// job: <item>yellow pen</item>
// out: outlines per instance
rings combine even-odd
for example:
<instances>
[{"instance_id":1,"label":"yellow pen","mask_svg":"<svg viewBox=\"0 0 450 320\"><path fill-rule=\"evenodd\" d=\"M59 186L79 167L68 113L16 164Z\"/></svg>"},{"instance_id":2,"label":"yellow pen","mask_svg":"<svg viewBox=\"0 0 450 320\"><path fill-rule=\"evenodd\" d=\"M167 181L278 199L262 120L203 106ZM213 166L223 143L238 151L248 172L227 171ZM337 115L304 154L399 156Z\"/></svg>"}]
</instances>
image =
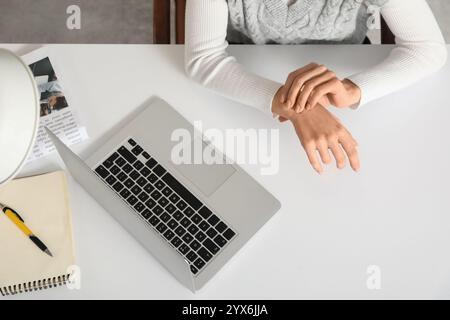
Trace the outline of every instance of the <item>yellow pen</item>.
<instances>
[{"instance_id":1,"label":"yellow pen","mask_svg":"<svg viewBox=\"0 0 450 320\"><path fill-rule=\"evenodd\" d=\"M24 221L18 213L12 209L0 203L0 209L18 228L41 250L50 256L53 257L52 253L49 250L45 244L36 236L33 233L25 224Z\"/></svg>"}]
</instances>

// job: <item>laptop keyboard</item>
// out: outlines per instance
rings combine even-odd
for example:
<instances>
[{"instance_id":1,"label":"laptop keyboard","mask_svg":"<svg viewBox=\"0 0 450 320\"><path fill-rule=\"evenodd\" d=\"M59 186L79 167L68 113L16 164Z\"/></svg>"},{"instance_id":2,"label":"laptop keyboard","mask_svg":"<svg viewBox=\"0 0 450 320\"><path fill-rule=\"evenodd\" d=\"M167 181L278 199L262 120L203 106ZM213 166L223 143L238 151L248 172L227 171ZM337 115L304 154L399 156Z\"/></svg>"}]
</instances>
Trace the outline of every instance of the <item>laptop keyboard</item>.
<instances>
[{"instance_id":1,"label":"laptop keyboard","mask_svg":"<svg viewBox=\"0 0 450 320\"><path fill-rule=\"evenodd\" d=\"M218 216L208 208L188 190L133 139L129 139L94 170L98 176L109 186L136 212L142 217L189 262L192 274L197 275L237 234Z\"/></svg>"}]
</instances>

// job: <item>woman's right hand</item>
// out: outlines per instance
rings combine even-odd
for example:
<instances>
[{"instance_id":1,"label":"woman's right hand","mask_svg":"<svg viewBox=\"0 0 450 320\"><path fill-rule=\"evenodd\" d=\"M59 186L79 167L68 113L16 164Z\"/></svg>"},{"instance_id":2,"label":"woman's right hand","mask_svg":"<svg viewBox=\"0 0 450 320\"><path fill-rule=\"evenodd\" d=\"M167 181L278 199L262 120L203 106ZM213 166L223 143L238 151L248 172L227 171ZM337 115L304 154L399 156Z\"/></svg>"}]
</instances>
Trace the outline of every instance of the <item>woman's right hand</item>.
<instances>
[{"instance_id":1,"label":"woman's right hand","mask_svg":"<svg viewBox=\"0 0 450 320\"><path fill-rule=\"evenodd\" d=\"M291 121L312 166L319 174L323 172L323 168L322 164L328 164L332 162L332 158L330 155L330 151L336 162L337 167L341 169L345 167L347 157L353 170L358 171L360 167L360 163L357 148L357 143L350 133L335 116L330 113L325 107L318 105L314 108L308 111L298 114L293 110L287 108L279 102L276 95L272 108L274 113ZM319 161L318 153L321 156Z\"/></svg>"}]
</instances>

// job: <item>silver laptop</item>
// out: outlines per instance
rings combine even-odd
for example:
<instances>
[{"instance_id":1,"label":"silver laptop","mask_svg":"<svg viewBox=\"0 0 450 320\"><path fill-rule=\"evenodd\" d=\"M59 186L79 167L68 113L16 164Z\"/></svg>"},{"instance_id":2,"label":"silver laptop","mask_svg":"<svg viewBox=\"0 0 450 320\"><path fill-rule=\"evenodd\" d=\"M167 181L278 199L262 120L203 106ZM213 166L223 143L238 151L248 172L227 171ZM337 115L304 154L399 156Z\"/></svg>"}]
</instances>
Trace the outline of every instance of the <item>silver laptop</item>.
<instances>
[{"instance_id":1,"label":"silver laptop","mask_svg":"<svg viewBox=\"0 0 450 320\"><path fill-rule=\"evenodd\" d=\"M101 205L185 286L194 292L204 286L224 265L280 208L280 202L238 166L234 164L190 164L175 165L171 159L172 149L175 143L171 138L175 129L186 129L194 135L195 128L173 108L161 99L152 102L89 157L85 162L63 144L51 131L47 131L71 174L97 202ZM198 138L205 144L198 132L191 142Z\"/></svg>"}]
</instances>

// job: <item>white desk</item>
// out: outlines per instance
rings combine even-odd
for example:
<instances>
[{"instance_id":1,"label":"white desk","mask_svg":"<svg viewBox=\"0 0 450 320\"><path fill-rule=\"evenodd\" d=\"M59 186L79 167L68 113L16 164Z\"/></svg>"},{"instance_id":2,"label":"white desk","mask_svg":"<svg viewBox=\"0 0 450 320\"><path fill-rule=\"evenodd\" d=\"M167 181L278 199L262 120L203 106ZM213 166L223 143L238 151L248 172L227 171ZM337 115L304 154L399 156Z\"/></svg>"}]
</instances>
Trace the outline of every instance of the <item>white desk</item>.
<instances>
[{"instance_id":1,"label":"white desk","mask_svg":"<svg viewBox=\"0 0 450 320\"><path fill-rule=\"evenodd\" d=\"M450 169L448 84L450 80L450 64L439 74L413 87L372 104L357 112L347 111L337 113L360 143L362 170L358 175L347 169L341 172L331 166L323 176L316 175L309 165L290 125L281 125L260 113L222 98L189 81L183 73L183 47L147 46L66 45L53 48L64 68L64 78L72 83L71 91L77 96L74 100L91 137L90 141L73 148L82 155L102 141L112 128L154 94L166 99L191 121L202 119L205 127L230 128L279 128L281 142L279 175L262 177L257 166L248 165L243 167L279 198L284 207L211 282L195 296L183 287L71 179L70 184L77 255L82 272L82 290L70 291L64 288L17 296L24 299L41 298L165 298L169 299L316 298L450 298L450 200L449 193ZM377 62L387 55L389 48L370 46L251 47L241 46L230 49L242 63L266 76L282 81L288 72L311 61L322 62L343 76ZM53 155L28 166L23 174L55 169L62 165L57 156ZM366 286L366 270L369 265L381 266L381 290L368 290Z\"/></svg>"}]
</instances>

